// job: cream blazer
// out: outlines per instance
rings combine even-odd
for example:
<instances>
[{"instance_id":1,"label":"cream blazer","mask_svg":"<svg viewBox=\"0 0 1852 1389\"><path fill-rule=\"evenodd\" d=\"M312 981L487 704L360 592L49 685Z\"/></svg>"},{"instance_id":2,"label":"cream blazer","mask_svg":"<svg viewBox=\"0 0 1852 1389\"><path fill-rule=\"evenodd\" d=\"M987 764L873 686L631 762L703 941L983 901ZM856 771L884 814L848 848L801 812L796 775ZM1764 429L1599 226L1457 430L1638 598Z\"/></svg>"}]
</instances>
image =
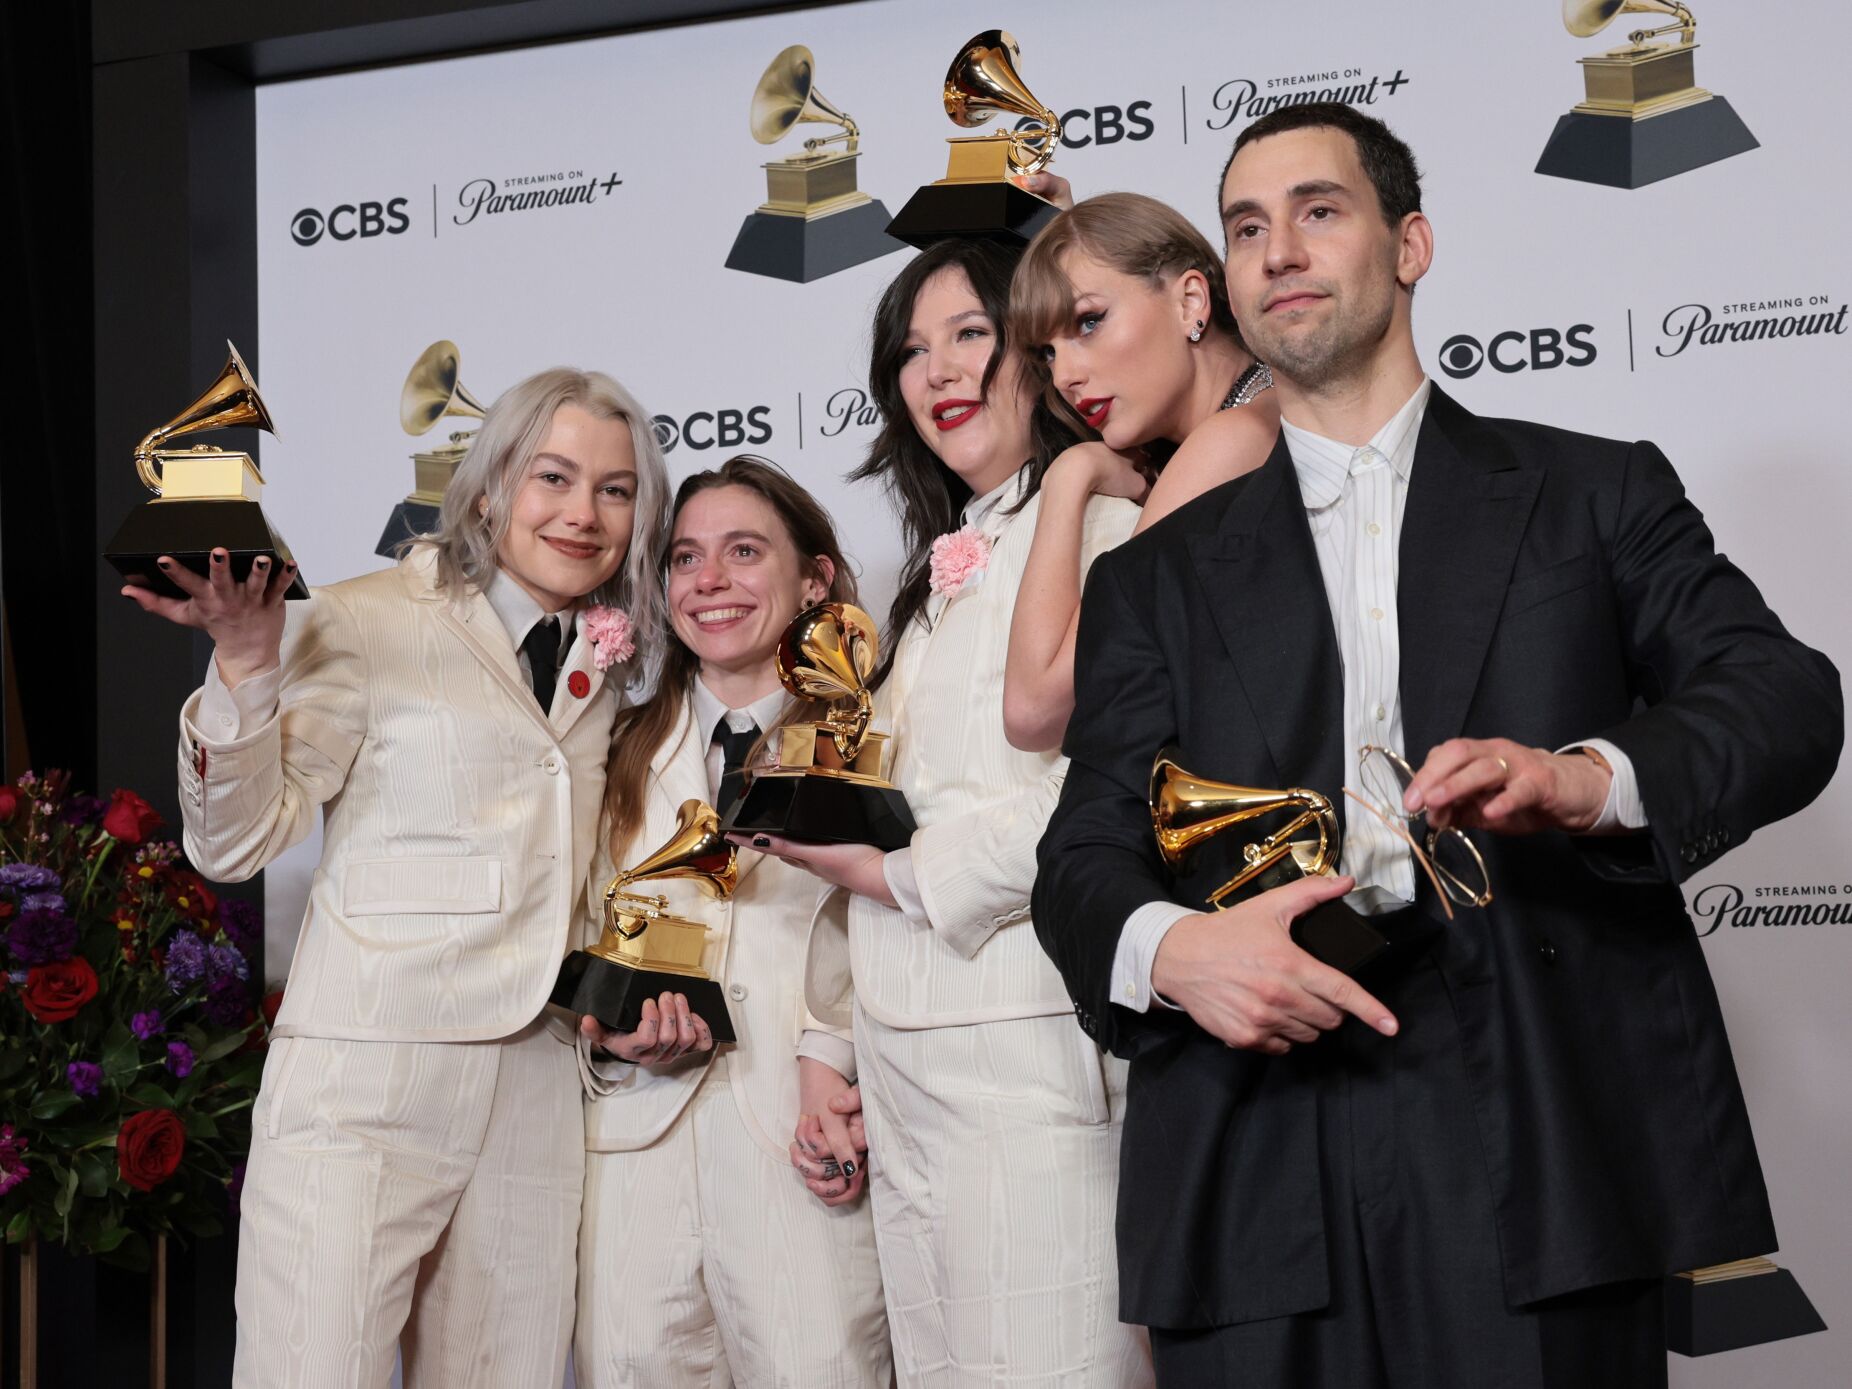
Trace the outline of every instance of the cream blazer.
<instances>
[{"instance_id":1,"label":"cream blazer","mask_svg":"<svg viewBox=\"0 0 1852 1389\"><path fill-rule=\"evenodd\" d=\"M674 913L709 926L702 968L722 985L739 1042L659 1068L603 1061L594 1069L580 1045L582 1073L587 1086L586 1145L590 1151L628 1151L648 1146L666 1133L708 1077L724 1074L745 1129L774 1159L785 1160L798 1117L797 1047L805 1029L816 1028L847 1038L847 1027L827 1027L806 1010L803 989L805 940L821 889L809 872L749 850L739 850L737 888L728 901L709 899L691 882L672 881L640 885L639 891L666 896ZM709 740L696 727L691 698L649 768L643 826L623 852L629 862L653 852L673 834L679 805L691 798L711 802L706 763ZM583 939L589 944L600 935L603 893L615 871L601 848L587 899Z\"/></svg>"},{"instance_id":2,"label":"cream blazer","mask_svg":"<svg viewBox=\"0 0 1852 1389\"><path fill-rule=\"evenodd\" d=\"M820 904L809 942L806 985L810 1009L833 1023L846 1022L852 995L874 1019L896 1028L942 1027L1063 1013L1073 1008L1063 982L1037 941L1029 916L1036 845L1055 806L1067 763L1058 752L1026 753L1009 745L1003 727L1002 695L1011 619L1039 513L1040 493L1014 515L1007 514L1020 490L1006 496L979 528L992 542L986 569L951 595L935 594L900 643L892 673L877 696L877 726L891 730L892 781L906 793L919 826L910 843L912 866L929 921L918 922L867 897L834 891ZM1093 497L1083 519L1082 569L1130 536L1140 510L1124 498Z\"/></svg>"},{"instance_id":3,"label":"cream blazer","mask_svg":"<svg viewBox=\"0 0 1852 1389\"><path fill-rule=\"evenodd\" d=\"M179 768L185 850L202 874L223 881L244 881L309 832L319 809L324 813L324 843L277 1022L278 1034L394 1041L471 1041L507 1037L540 1015L557 976L586 881L618 693L593 664L593 647L581 634L569 650L549 721L536 704L506 630L483 594L443 595L435 587L435 551L423 546L392 568L316 590L309 602L293 604L284 641L278 714L233 742L208 746L196 725L197 691L182 711ZM584 697L569 689L582 676Z\"/></svg>"}]
</instances>

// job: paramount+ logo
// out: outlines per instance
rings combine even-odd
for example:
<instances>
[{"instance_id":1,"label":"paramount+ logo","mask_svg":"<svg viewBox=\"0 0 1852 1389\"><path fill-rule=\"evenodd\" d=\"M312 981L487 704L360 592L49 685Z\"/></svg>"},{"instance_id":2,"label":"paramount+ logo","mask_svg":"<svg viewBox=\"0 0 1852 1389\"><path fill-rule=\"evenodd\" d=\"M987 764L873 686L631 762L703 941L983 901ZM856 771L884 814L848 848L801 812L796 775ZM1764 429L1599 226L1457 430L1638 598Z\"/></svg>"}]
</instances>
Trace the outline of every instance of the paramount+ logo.
<instances>
[{"instance_id":1,"label":"paramount+ logo","mask_svg":"<svg viewBox=\"0 0 1852 1389\"><path fill-rule=\"evenodd\" d=\"M1495 371L1510 374L1527 370L1540 371L1566 366L1581 367L1593 363L1599 354L1592 340L1593 326L1583 323L1561 330L1553 328L1502 331L1483 342L1470 334L1457 334L1443 343L1438 355L1439 366L1447 375L1456 379L1470 378L1488 364Z\"/></svg>"},{"instance_id":2,"label":"paramount+ logo","mask_svg":"<svg viewBox=\"0 0 1852 1389\"><path fill-rule=\"evenodd\" d=\"M732 448L763 445L773 438L769 406L759 405L744 410L729 408L712 411L697 411L679 419L675 416L663 414L652 417L652 427L659 446L664 454L672 452L680 445L699 451L715 448Z\"/></svg>"},{"instance_id":3,"label":"paramount+ logo","mask_svg":"<svg viewBox=\"0 0 1852 1389\"><path fill-rule=\"evenodd\" d=\"M316 208L304 208L291 217L290 232L296 244L303 247L314 245L326 238L342 242L404 233L409 227L408 197L396 197L384 202L372 201L338 204L325 214Z\"/></svg>"}]
</instances>

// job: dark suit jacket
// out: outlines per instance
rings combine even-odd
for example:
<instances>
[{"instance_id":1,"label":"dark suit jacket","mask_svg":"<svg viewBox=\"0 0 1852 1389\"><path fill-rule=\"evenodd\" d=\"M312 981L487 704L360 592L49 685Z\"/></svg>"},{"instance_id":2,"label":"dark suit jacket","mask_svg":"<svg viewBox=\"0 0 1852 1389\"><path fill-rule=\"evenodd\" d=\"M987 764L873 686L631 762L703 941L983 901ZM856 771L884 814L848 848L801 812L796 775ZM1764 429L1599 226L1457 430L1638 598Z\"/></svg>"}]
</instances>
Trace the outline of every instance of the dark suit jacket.
<instances>
[{"instance_id":1,"label":"dark suit jacket","mask_svg":"<svg viewBox=\"0 0 1852 1389\"><path fill-rule=\"evenodd\" d=\"M1715 552L1709 531L1660 450L1518 422L1476 418L1435 388L1421 424L1401 535L1398 608L1405 746L1414 763L1449 736L1504 736L1545 749L1600 735L1632 758L1651 829L1628 839L1477 834L1498 897L1443 931L1434 953L1457 1012L1511 1303L1770 1251L1777 1241L1717 998L1677 884L1764 825L1802 809L1830 779L1841 746L1844 706L1832 663L1790 637L1747 577ZM1178 1012L1134 1013L1109 1001L1110 974L1120 930L1133 909L1159 898L1199 904L1230 863L1206 851L1174 880L1157 855L1145 797L1153 754L1176 741L1183 766L1206 777L1260 787L1313 786L1343 805L1342 680L1336 638L1296 477L1283 439L1263 468L1209 492L1095 564L1085 589L1077 650L1077 704L1064 745L1073 763L1041 849L1033 919L1090 1035L1131 1062L1118 1218L1123 1319L1167 1328L1221 1325L1321 1308L1329 1297L1311 1047L1278 1059L1227 1049Z\"/></svg>"}]
</instances>

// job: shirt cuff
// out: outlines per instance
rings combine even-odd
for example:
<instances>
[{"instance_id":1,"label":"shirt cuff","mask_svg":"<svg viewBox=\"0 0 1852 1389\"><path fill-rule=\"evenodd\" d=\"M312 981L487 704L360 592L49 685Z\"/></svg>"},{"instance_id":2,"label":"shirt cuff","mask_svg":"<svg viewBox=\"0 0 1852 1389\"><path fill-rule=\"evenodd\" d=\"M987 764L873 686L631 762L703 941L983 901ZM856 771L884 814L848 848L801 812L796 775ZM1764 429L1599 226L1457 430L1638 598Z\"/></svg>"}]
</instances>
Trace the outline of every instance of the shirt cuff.
<instances>
[{"instance_id":1,"label":"shirt cuff","mask_svg":"<svg viewBox=\"0 0 1852 1389\"><path fill-rule=\"evenodd\" d=\"M246 679L233 689L224 684L215 658L208 666L197 709L195 730L199 741L210 745L236 742L249 730L256 730L277 714L281 674L280 665Z\"/></svg>"},{"instance_id":2,"label":"shirt cuff","mask_svg":"<svg viewBox=\"0 0 1852 1389\"><path fill-rule=\"evenodd\" d=\"M898 908L907 919L917 925L930 927L931 923L912 862L910 847L888 852L884 857L882 867L885 880Z\"/></svg>"},{"instance_id":3,"label":"shirt cuff","mask_svg":"<svg viewBox=\"0 0 1852 1389\"><path fill-rule=\"evenodd\" d=\"M1155 993L1151 983L1152 968L1159 945L1170 928L1181 919L1196 914L1192 909L1164 901L1153 901L1137 909L1127 918L1116 947L1111 980L1111 998L1114 1003L1140 1013L1148 1012L1153 1005L1175 1011L1176 1006Z\"/></svg>"},{"instance_id":4,"label":"shirt cuff","mask_svg":"<svg viewBox=\"0 0 1852 1389\"><path fill-rule=\"evenodd\" d=\"M1566 754L1585 747L1600 753L1611 767L1611 781L1606 800L1596 821L1587 832L1592 834L1611 833L1617 830L1640 830L1647 826L1647 815L1639 792L1636 773L1629 757L1615 745L1604 739L1585 739L1559 749L1558 754Z\"/></svg>"},{"instance_id":5,"label":"shirt cuff","mask_svg":"<svg viewBox=\"0 0 1852 1389\"><path fill-rule=\"evenodd\" d=\"M797 1057L807 1057L831 1068L851 1084L855 1083L856 1076L855 1053L853 1043L847 1039L819 1029L807 1029L802 1033L796 1052Z\"/></svg>"}]
</instances>

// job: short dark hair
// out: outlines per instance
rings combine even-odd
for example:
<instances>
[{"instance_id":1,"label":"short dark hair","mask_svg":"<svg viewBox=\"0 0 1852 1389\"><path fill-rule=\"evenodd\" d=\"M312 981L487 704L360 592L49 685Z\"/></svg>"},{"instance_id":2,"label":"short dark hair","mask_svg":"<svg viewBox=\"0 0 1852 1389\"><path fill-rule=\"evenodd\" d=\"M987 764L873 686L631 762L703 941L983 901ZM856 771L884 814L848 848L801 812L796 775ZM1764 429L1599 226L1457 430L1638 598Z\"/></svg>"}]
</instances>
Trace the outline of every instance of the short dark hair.
<instances>
[{"instance_id":1,"label":"short dark hair","mask_svg":"<svg viewBox=\"0 0 1852 1389\"><path fill-rule=\"evenodd\" d=\"M1217 184L1217 205L1219 209L1228 171L1239 152L1254 141L1291 130L1324 127L1337 129L1351 136L1363 168L1375 190L1382 213L1390 227L1396 227L1408 214L1421 211L1420 173L1411 149L1380 120L1343 103L1326 101L1281 107L1255 120L1238 135Z\"/></svg>"}]
</instances>

